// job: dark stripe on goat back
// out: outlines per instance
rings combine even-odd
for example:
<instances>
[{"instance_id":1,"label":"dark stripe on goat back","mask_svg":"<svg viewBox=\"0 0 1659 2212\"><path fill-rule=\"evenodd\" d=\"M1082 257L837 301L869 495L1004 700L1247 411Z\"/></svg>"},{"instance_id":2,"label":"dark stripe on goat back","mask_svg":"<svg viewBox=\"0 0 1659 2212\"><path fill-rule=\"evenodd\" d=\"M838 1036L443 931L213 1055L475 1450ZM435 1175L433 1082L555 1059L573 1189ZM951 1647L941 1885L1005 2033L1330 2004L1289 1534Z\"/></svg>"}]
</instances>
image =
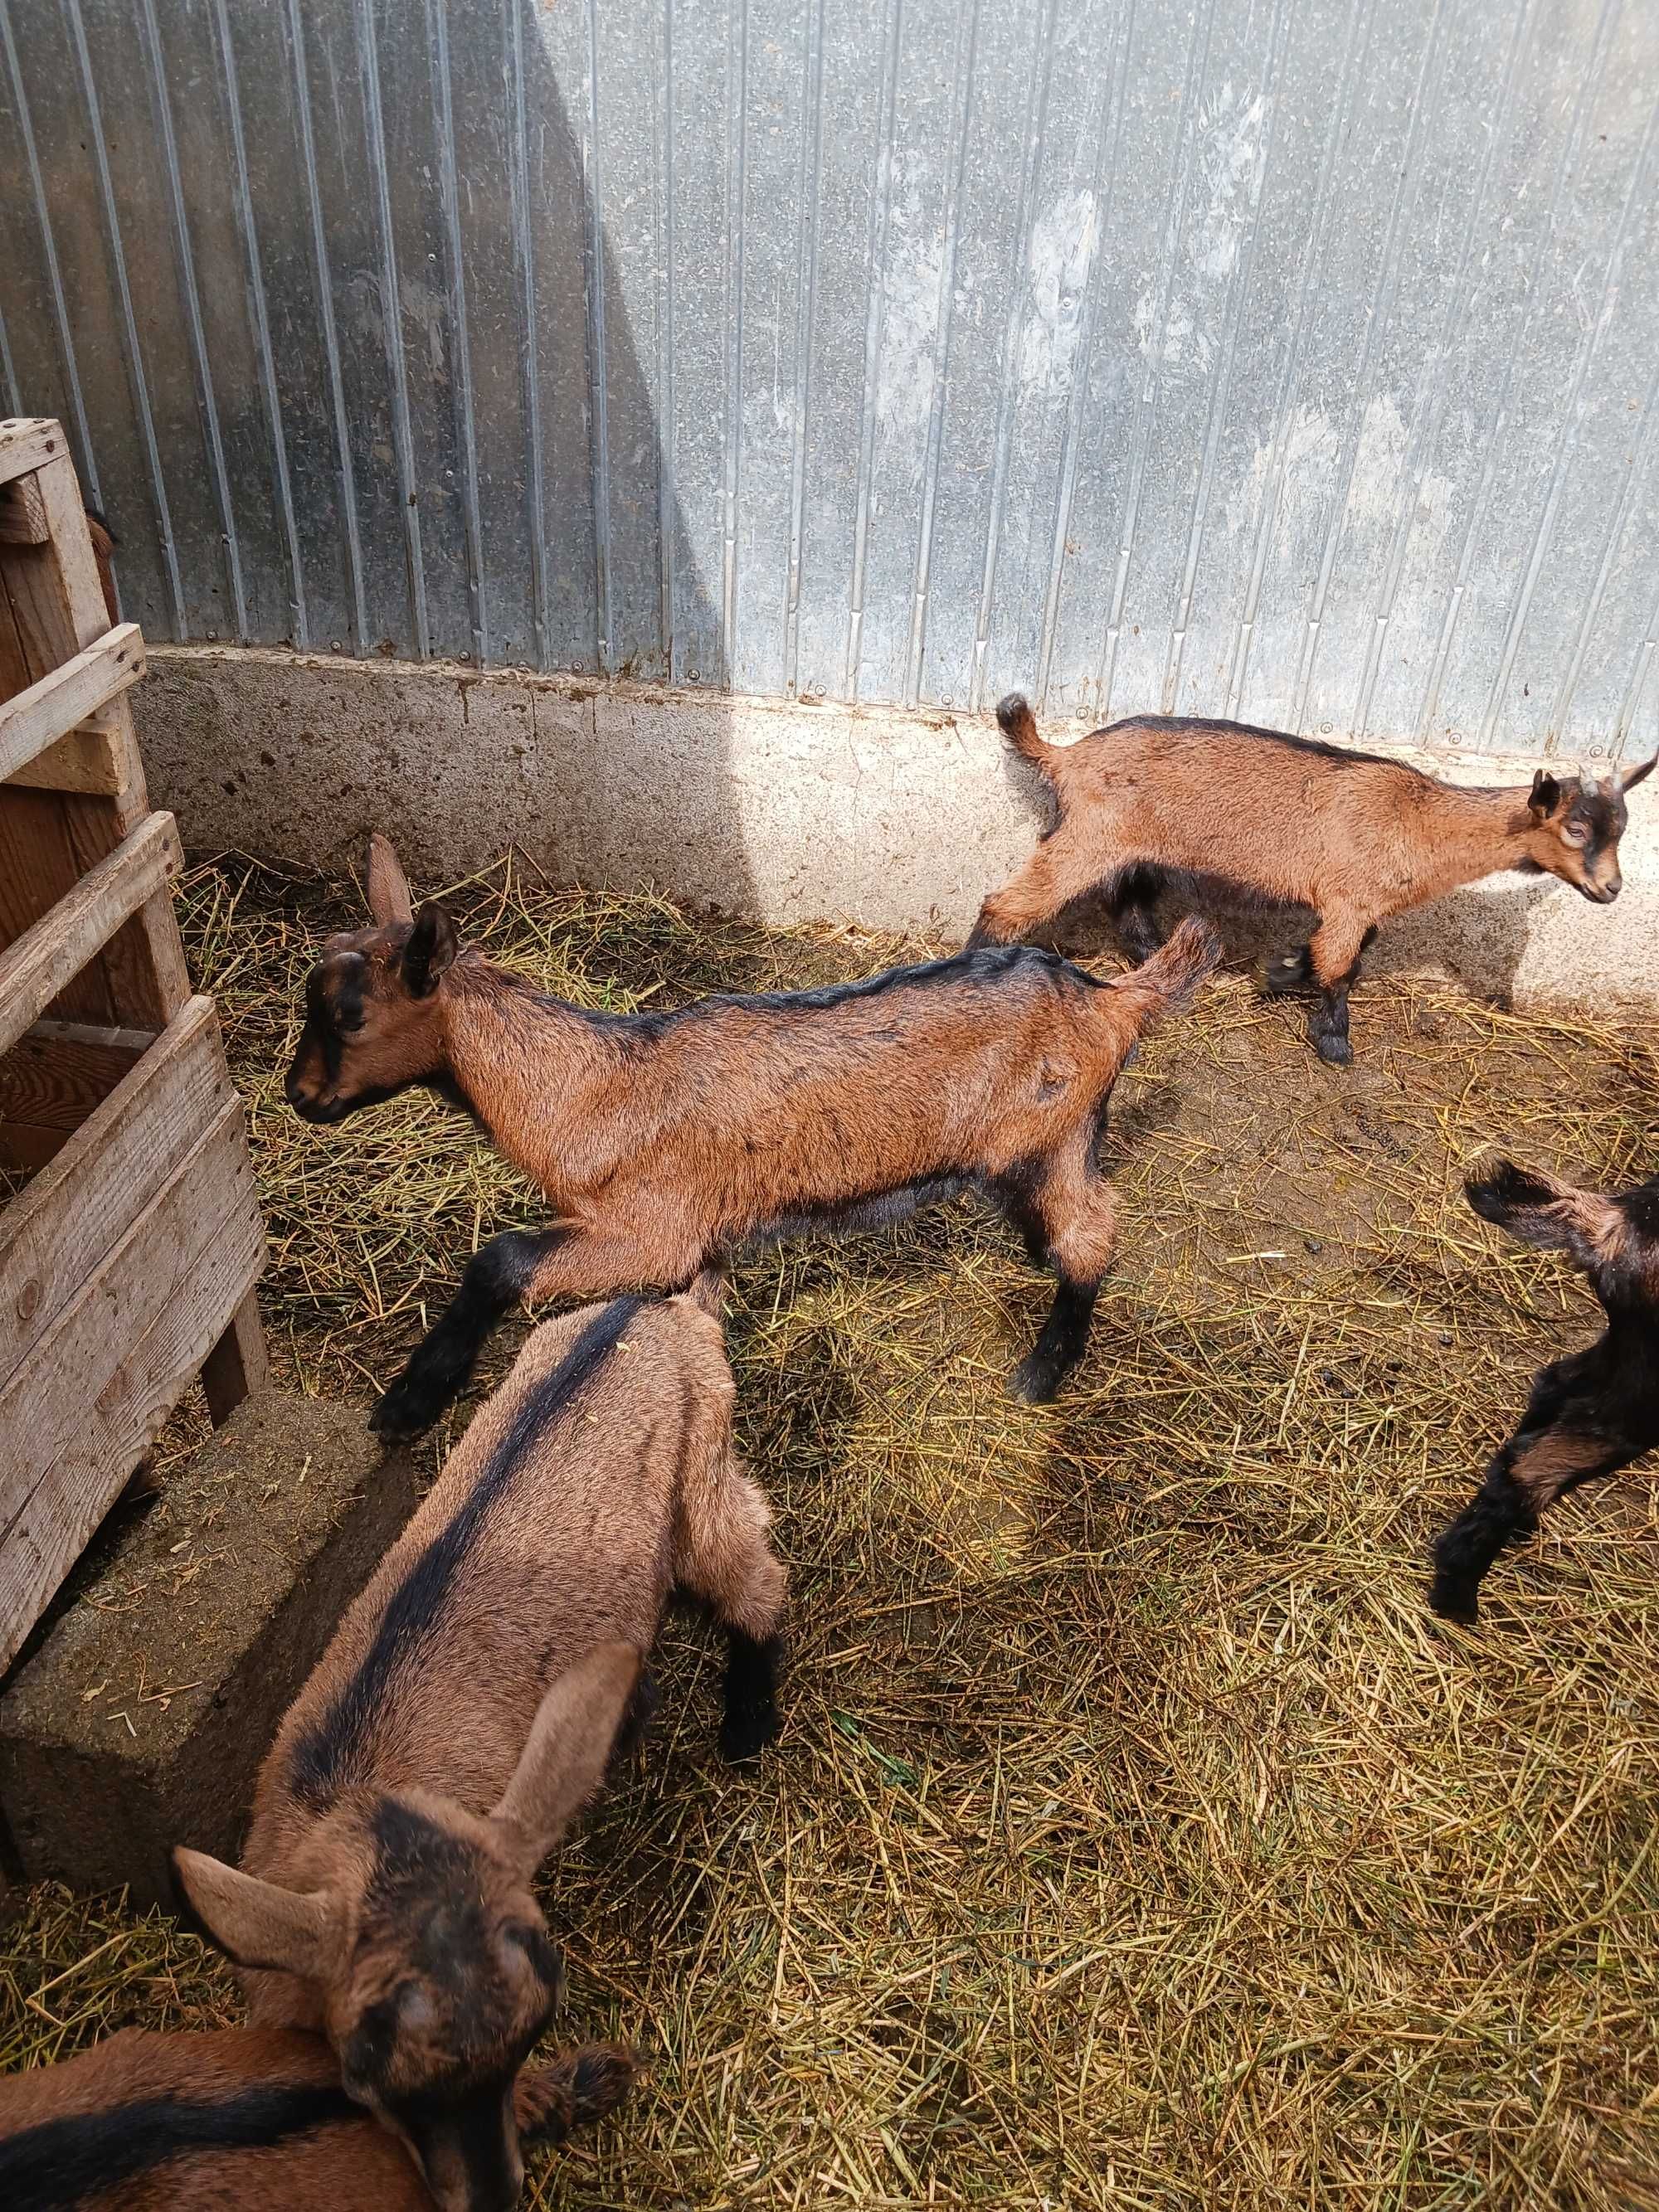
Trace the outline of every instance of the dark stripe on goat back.
<instances>
[{"instance_id":1,"label":"dark stripe on goat back","mask_svg":"<svg viewBox=\"0 0 1659 2212\"><path fill-rule=\"evenodd\" d=\"M0 2142L0 2202L11 2212L62 2212L134 2180L167 2161L193 2154L274 2147L321 2127L349 2120L360 2124L366 2117L337 2085L262 2083L226 2098L204 2100L161 2097L118 2105L106 2110L48 2120Z\"/></svg>"},{"instance_id":2,"label":"dark stripe on goat back","mask_svg":"<svg viewBox=\"0 0 1659 2212\"><path fill-rule=\"evenodd\" d=\"M1273 729L1218 718L1145 715L1127 717L1091 733L1087 744L1096 738L1109 738L1131 731L1149 731L1160 735L1198 734L1233 737L1267 742L1302 753L1319 757L1342 767L1378 766L1402 773L1423 782L1434 781L1408 763Z\"/></svg>"},{"instance_id":3,"label":"dark stripe on goat back","mask_svg":"<svg viewBox=\"0 0 1659 2212\"><path fill-rule=\"evenodd\" d=\"M336 1697L322 1720L301 1737L292 1753L290 1780L297 1796L314 1808L325 1804L347 1783L372 1731L375 1717L399 1673L435 1630L461 1569L533 1442L566 1408L607 1360L641 1306L641 1298L631 1295L612 1301L588 1322L551 1374L525 1391L495 1448L453 1518L419 1555L392 1593L360 1668Z\"/></svg>"},{"instance_id":4,"label":"dark stripe on goat back","mask_svg":"<svg viewBox=\"0 0 1659 2212\"><path fill-rule=\"evenodd\" d=\"M1091 989L1102 988L1101 981L1050 950L1021 945L965 950L944 959L895 968L868 977L793 992L708 994L671 1012L646 1014L615 1014L578 1009L544 994L533 994L544 1004L567 1016L574 1012L614 1040L642 1043L656 1042L673 1029L710 1013L730 1012L786 1014L826 1011L908 988L926 988L961 984L999 986L1018 973L1054 981L1066 980Z\"/></svg>"}]
</instances>

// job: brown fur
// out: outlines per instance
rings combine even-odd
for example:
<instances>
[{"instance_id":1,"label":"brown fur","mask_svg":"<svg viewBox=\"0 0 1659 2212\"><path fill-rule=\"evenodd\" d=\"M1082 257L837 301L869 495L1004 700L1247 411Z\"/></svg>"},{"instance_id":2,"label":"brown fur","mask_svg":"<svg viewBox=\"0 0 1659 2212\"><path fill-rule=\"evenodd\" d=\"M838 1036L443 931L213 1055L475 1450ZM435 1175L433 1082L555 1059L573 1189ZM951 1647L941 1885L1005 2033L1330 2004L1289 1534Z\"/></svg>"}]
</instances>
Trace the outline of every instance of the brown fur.
<instances>
[{"instance_id":1,"label":"brown fur","mask_svg":"<svg viewBox=\"0 0 1659 2212\"><path fill-rule=\"evenodd\" d=\"M1165 880L1191 891L1218 881L1262 900L1310 908L1317 921L1309 947L1282 963L1275 983L1310 980L1332 998L1330 1021L1314 1029L1334 1041L1326 1058L1346 1059L1346 992L1370 931L1393 915L1494 872L1518 867L1545 870L1602 904L1620 890L1618 849L1626 819L1623 793L1650 772L1652 762L1600 785L1540 774L1530 788L1466 789L1443 783L1401 763L1304 742L1273 732L1218 720L1138 718L1121 721L1064 748L1042 740L1026 701L1014 695L1000 704L998 718L1012 744L1051 785L1060 821L1012 880L985 899L974 934L979 943L1018 942L1047 927L1072 903L1103 889L1138 957L1146 951L1151 898Z\"/></svg>"},{"instance_id":2,"label":"brown fur","mask_svg":"<svg viewBox=\"0 0 1659 2212\"><path fill-rule=\"evenodd\" d=\"M775 1633L786 1578L768 1543L766 1505L736 1461L729 1432L734 1389L720 1325L691 1297L581 1310L539 1327L448 1459L435 1486L345 1618L261 1766L241 1875L191 1852L178 1856L190 1901L242 1966L255 2022L323 2030L340 2057L347 2088L405 2136L442 2203L471 2204L456 2145L418 2142L406 2113L501 2097L556 1994L557 1971L528 1881L559 1828L598 1779L627 1693L676 1582L709 1601L727 1626L757 1640ZM556 1396L560 1377L596 1342L607 1348L574 1389ZM586 1674L592 1678L571 1715L559 1704Z\"/></svg>"},{"instance_id":3,"label":"brown fur","mask_svg":"<svg viewBox=\"0 0 1659 2212\"><path fill-rule=\"evenodd\" d=\"M112 562L116 543L101 518L88 510L86 514L89 537L99 572L100 586L109 623L112 628L118 624L119 618Z\"/></svg>"},{"instance_id":4,"label":"brown fur","mask_svg":"<svg viewBox=\"0 0 1659 2212\"><path fill-rule=\"evenodd\" d=\"M307 1118L326 1122L422 1081L469 1105L500 1148L544 1190L559 1223L509 1288L532 1300L599 1296L625 1284L676 1288L718 1256L756 1238L893 1218L948 1186L980 1188L1013 1216L1038 1255L1091 1297L1113 1252L1115 1204L1094 1158L1095 1137L1114 1083L1144 1029L1188 999L1218 951L1210 932L1192 924L1143 969L1103 985L1048 954L967 955L837 990L780 996L708 998L668 1017L599 1018L544 996L457 941L444 909L428 903L416 916L391 848L377 838L368 876L376 927L331 938L307 981L308 1018L287 1079L289 1101ZM390 1393L380 1425L422 1426L444 1401L434 1390L413 1416Z\"/></svg>"},{"instance_id":5,"label":"brown fur","mask_svg":"<svg viewBox=\"0 0 1659 2212\"><path fill-rule=\"evenodd\" d=\"M340 2096L337 2063L320 2038L289 2031L253 2028L173 2035L128 2028L64 2062L0 2077L0 2181L13 2212L51 2203L79 2212L269 2212L269 2208L315 2206L327 2212L430 2212L431 2201L408 2160L388 2133ZM514 2089L520 2131L562 2141L575 2126L598 2120L625 2095L634 2069L628 2052L602 2045L524 2071ZM168 2140L168 2121L185 2117L192 2138L189 2148Z\"/></svg>"}]
</instances>

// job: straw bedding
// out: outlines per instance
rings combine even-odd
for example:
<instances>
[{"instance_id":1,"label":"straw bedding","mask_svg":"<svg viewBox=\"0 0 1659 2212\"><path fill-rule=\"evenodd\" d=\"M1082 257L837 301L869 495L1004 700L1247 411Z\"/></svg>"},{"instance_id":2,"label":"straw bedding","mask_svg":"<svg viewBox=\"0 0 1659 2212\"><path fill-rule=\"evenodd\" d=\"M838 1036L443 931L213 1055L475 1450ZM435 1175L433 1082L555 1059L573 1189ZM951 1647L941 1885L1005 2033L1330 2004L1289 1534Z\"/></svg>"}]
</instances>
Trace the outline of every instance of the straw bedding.
<instances>
[{"instance_id":1,"label":"straw bedding","mask_svg":"<svg viewBox=\"0 0 1659 2212\"><path fill-rule=\"evenodd\" d=\"M1576 1018L1518 1018L1426 982L1377 981L1358 994L1352 1075L1314 1062L1292 1008L1231 975L1155 1041L1121 1085L1108 1156L1124 1206L1121 1255L1080 1375L1054 1408L1020 1407L1002 1389L1047 1300L1008 1234L965 1206L846 1247L799 1245L740 1271L731 1327L741 1441L773 1502L793 1582L787 1735L761 1772L735 1779L715 1755L716 1658L702 1623L677 1616L660 1655L664 1707L646 1752L549 1873L546 1899L572 1966L561 2036L620 2035L642 2045L651 2073L621 2122L532 2169L542 2207L1383 2207L1659 2205L1658 1511L1650 1474L1579 1495L1490 1577L1480 1631L1449 1630L1425 1612L1425 1541L1462 1503L1540 1362L1594 1334L1594 1302L1562 1262L1500 1240L1461 1203L1461 1172L1491 1143L1589 1182L1632 1181L1655 1167L1659 1072L1642 1034ZM359 911L349 888L296 882L234 857L193 868L182 902L196 974L216 994L251 1124L273 1247L263 1293L280 1380L367 1403L448 1294L468 1250L537 1205L463 1121L422 1098L313 1132L280 1102L299 983L319 929ZM781 933L684 916L660 902L555 894L509 862L453 893L475 939L580 1003L619 1008L861 974L925 948L846 932ZM41 1889L0 1935L0 2064L63 2056L118 2024L198 2025L237 2016L229 1975L171 1923ZM155 1482L189 1445L202 1415L187 1407L161 1442Z\"/></svg>"}]
</instances>

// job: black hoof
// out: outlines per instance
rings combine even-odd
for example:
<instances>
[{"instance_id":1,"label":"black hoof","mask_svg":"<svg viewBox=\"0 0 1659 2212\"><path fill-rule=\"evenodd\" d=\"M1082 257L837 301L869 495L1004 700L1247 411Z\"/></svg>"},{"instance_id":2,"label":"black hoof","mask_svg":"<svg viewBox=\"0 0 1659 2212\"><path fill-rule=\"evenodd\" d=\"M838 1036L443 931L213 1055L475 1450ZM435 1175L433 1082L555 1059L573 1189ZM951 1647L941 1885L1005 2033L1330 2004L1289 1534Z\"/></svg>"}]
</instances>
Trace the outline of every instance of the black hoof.
<instances>
[{"instance_id":1,"label":"black hoof","mask_svg":"<svg viewBox=\"0 0 1659 2212\"><path fill-rule=\"evenodd\" d=\"M1315 1048L1321 1060L1333 1066L1348 1066L1352 1060L1352 1049L1350 1041L1344 1036L1322 1036L1315 1040Z\"/></svg>"},{"instance_id":2,"label":"black hoof","mask_svg":"<svg viewBox=\"0 0 1659 2212\"><path fill-rule=\"evenodd\" d=\"M1292 952L1267 963L1262 972L1263 988L1270 994L1276 995L1297 991L1307 985L1310 976L1310 964L1305 952Z\"/></svg>"},{"instance_id":3,"label":"black hoof","mask_svg":"<svg viewBox=\"0 0 1659 2212\"><path fill-rule=\"evenodd\" d=\"M1034 1352L1020 1364L1011 1374L1008 1386L1011 1396L1025 1402L1039 1404L1050 1402L1056 1397L1067 1370L1055 1366L1054 1362Z\"/></svg>"},{"instance_id":4,"label":"black hoof","mask_svg":"<svg viewBox=\"0 0 1659 2212\"><path fill-rule=\"evenodd\" d=\"M754 1762L766 1747L778 1738L781 1729L781 1717L776 1705L769 1701L763 1705L738 1706L726 1711L719 1738L721 1755L729 1765L741 1765Z\"/></svg>"},{"instance_id":5,"label":"black hoof","mask_svg":"<svg viewBox=\"0 0 1659 2212\"><path fill-rule=\"evenodd\" d=\"M1449 1582L1437 1577L1431 1589L1429 1601L1432 1611L1442 1618L1463 1626L1474 1626L1479 1620L1479 1600L1477 1590L1459 1582Z\"/></svg>"},{"instance_id":6,"label":"black hoof","mask_svg":"<svg viewBox=\"0 0 1659 2212\"><path fill-rule=\"evenodd\" d=\"M411 1382L406 1374L392 1384L383 1395L369 1415L368 1426L373 1432L389 1441L404 1440L422 1435L435 1423L450 1401L449 1395L440 1395Z\"/></svg>"}]
</instances>

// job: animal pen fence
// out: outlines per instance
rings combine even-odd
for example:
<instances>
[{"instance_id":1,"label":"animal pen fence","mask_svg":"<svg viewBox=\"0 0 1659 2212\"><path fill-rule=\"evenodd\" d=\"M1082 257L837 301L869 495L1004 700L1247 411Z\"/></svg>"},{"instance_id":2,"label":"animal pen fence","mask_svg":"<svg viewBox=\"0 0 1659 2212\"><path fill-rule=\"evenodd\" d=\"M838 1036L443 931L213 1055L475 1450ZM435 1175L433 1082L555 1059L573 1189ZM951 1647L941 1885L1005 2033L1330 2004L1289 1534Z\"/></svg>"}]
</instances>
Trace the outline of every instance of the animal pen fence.
<instances>
[{"instance_id":1,"label":"animal pen fence","mask_svg":"<svg viewBox=\"0 0 1659 2212\"><path fill-rule=\"evenodd\" d=\"M169 893L181 856L173 816L151 810L125 693L145 669L138 627L109 623L75 470L57 422L25 418L0 422L0 1187L13 1193L0 1216L0 1668L10 1660L154 1435L198 1372L217 1419L263 1376L264 1347L252 1289L264 1260L264 1238L237 1096L232 1089L210 1000L191 994Z\"/></svg>"}]
</instances>

